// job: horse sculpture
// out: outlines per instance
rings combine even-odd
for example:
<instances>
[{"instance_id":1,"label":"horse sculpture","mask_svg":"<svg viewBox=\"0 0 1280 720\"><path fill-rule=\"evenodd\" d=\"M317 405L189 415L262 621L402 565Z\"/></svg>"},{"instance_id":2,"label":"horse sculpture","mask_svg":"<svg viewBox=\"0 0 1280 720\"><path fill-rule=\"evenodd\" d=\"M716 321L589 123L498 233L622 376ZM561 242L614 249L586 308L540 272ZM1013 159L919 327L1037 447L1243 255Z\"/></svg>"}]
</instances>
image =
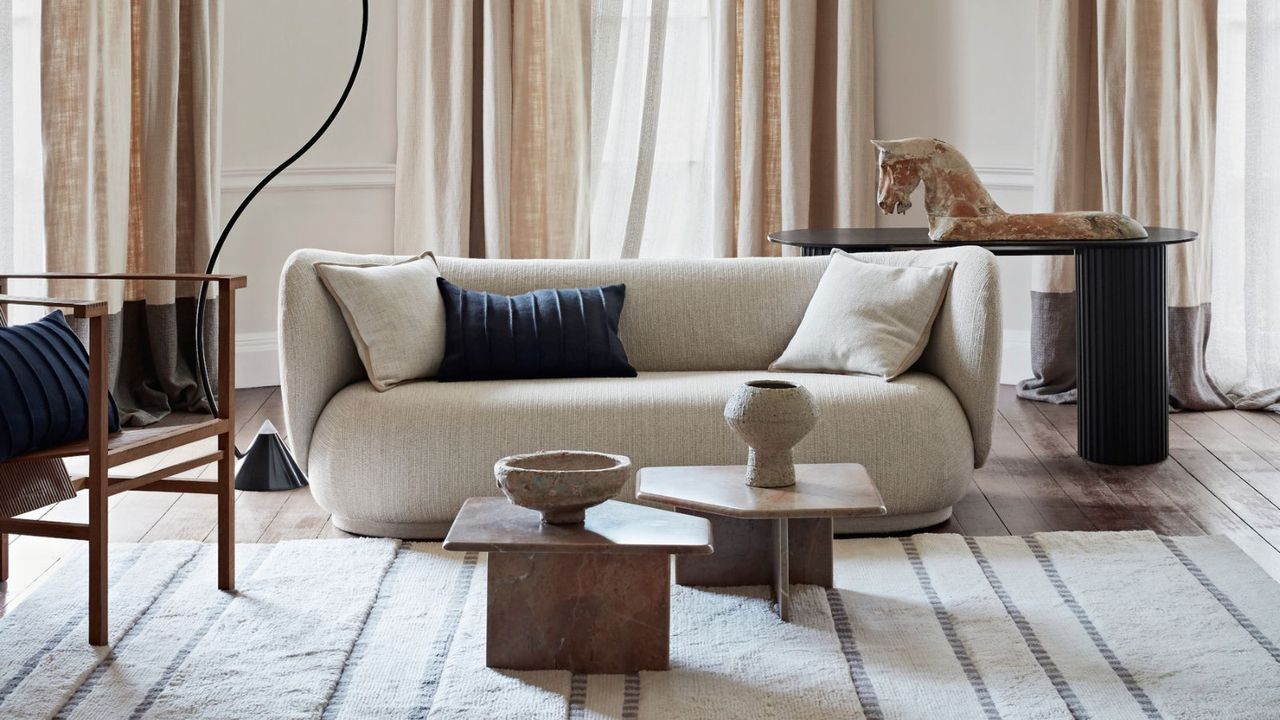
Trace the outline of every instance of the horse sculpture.
<instances>
[{"instance_id":1,"label":"horse sculpture","mask_svg":"<svg viewBox=\"0 0 1280 720\"><path fill-rule=\"evenodd\" d=\"M879 151L878 205L884 214L905 213L911 206L910 196L919 184L924 183L926 211L929 217L930 238L936 241L1039 240L1054 239L1134 239L1147 237L1144 227L1124 214L1097 211L1015 214L1007 213L994 201L966 158L951 145L938 139L917 137L898 140L871 140Z\"/></svg>"}]
</instances>

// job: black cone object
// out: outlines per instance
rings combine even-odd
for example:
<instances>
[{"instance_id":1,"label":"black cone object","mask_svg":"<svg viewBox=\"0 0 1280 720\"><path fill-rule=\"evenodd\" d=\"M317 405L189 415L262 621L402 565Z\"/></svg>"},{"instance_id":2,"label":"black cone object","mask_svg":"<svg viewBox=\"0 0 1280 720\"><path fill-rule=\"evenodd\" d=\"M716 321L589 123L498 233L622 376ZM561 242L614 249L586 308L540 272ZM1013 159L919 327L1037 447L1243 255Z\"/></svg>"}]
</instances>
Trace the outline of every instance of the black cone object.
<instances>
[{"instance_id":1,"label":"black cone object","mask_svg":"<svg viewBox=\"0 0 1280 720\"><path fill-rule=\"evenodd\" d=\"M263 423L250 448L239 463L235 485L238 490L259 491L290 490L305 486L308 482L270 420Z\"/></svg>"}]
</instances>

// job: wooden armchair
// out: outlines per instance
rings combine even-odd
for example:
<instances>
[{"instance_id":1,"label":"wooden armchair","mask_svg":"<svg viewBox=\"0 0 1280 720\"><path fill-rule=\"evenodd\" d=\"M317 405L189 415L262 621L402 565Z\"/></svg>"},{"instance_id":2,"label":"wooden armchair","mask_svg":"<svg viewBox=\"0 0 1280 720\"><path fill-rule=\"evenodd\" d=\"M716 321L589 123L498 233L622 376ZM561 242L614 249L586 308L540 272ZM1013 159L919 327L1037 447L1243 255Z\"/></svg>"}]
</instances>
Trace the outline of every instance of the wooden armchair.
<instances>
[{"instance_id":1,"label":"wooden armchair","mask_svg":"<svg viewBox=\"0 0 1280 720\"><path fill-rule=\"evenodd\" d=\"M235 291L246 286L245 276L189 274L105 274L45 273L41 274L0 274L0 312L10 305L26 305L65 309L88 322L89 390L88 435L85 440L24 455L9 461L88 456L88 476L73 479L73 489L88 492L88 524L0 517L0 583L8 580L8 533L80 540L89 543L89 642L95 646L108 644L108 497L128 490L217 494L218 588L231 591L235 585L234 448L234 339ZM171 282L209 280L218 286L218 416L191 423L159 427L127 428L113 436L108 434L108 383L105 324L107 306L105 302L7 296L7 280L20 278L120 280ZM112 476L111 468L214 436L218 437L216 452L131 477ZM173 478L177 475L214 462L217 466L216 481Z\"/></svg>"}]
</instances>

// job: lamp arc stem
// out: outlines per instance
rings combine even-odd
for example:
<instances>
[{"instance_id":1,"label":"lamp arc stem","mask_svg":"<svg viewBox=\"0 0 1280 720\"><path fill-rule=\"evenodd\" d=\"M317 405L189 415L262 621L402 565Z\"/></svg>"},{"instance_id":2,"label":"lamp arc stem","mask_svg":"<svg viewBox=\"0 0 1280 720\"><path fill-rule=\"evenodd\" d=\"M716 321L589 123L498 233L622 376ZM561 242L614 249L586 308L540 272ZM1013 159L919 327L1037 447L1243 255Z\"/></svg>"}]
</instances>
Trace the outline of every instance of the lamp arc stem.
<instances>
[{"instance_id":1,"label":"lamp arc stem","mask_svg":"<svg viewBox=\"0 0 1280 720\"><path fill-rule=\"evenodd\" d=\"M336 104L318 130L295 152L259 181L240 203L226 224L213 248L205 270L206 274L212 274L228 236L246 208L267 185L308 151L329 128L347 101L361 66L366 45L369 17L369 0L362 0L362 23L358 47L350 75ZM210 283L206 279L201 284L196 310L196 356L202 391L213 415L218 416L218 405L210 383L204 340L205 328L205 307ZM237 447L236 452L237 457L243 457L243 453Z\"/></svg>"}]
</instances>

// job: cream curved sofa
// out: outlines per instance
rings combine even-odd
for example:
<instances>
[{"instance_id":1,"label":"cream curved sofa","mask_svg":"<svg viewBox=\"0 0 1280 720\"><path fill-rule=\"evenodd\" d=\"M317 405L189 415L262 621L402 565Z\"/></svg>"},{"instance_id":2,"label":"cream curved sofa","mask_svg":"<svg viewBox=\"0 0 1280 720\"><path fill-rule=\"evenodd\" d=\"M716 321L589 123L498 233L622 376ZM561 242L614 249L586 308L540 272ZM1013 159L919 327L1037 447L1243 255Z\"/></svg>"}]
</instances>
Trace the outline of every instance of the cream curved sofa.
<instances>
[{"instance_id":1,"label":"cream curved sofa","mask_svg":"<svg viewBox=\"0 0 1280 720\"><path fill-rule=\"evenodd\" d=\"M410 383L380 394L368 383L343 318L313 270L316 262L392 263L402 258L301 250L288 259L281 282L279 329L283 393L290 445L309 478L316 501L333 515L335 526L356 534L413 538L440 538L466 497L498 494L491 469L505 455L542 449L589 449L629 455L637 465L742 464L747 449L722 421L723 404L740 382L766 376L798 381L814 393L822 416L814 430L796 449L797 462L859 462L866 466L881 490L890 515L837 528L842 531L877 532L923 527L945 520L989 452L1001 342L998 275L992 254L977 248L948 248L916 252L864 254L861 259L900 266L957 262L949 293L922 358L909 372L891 382L869 377L808 373L771 373L764 370L788 345L829 258L791 258L621 260L615 261L438 259L442 276L464 287L509 294L547 287L576 287L625 282L627 295L619 332L638 377L439 383L432 380Z\"/></svg>"}]
</instances>

